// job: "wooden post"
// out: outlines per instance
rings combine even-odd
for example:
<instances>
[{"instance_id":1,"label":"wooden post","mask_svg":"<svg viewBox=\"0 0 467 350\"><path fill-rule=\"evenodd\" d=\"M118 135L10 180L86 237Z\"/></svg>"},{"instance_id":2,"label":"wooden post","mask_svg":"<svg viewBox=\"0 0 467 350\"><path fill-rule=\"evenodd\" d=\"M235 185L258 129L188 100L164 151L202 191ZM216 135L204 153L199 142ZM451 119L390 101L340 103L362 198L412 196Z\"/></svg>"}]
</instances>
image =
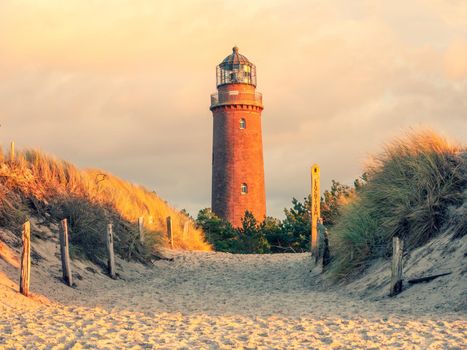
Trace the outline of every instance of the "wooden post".
<instances>
[{"instance_id":1,"label":"wooden post","mask_svg":"<svg viewBox=\"0 0 467 350\"><path fill-rule=\"evenodd\" d=\"M62 219L60 227L60 239L61 257L63 277L65 283L71 286L73 285L71 268L69 254L68 230L67 219Z\"/></svg>"},{"instance_id":2,"label":"wooden post","mask_svg":"<svg viewBox=\"0 0 467 350\"><path fill-rule=\"evenodd\" d=\"M172 220L171 216L168 216L167 219L167 235L170 242L171 249L174 249L173 239L172 224Z\"/></svg>"},{"instance_id":3,"label":"wooden post","mask_svg":"<svg viewBox=\"0 0 467 350\"><path fill-rule=\"evenodd\" d=\"M142 216L138 218L138 227L140 238L140 242L143 243L144 243L144 217Z\"/></svg>"},{"instance_id":4,"label":"wooden post","mask_svg":"<svg viewBox=\"0 0 467 350\"><path fill-rule=\"evenodd\" d=\"M187 220L184 224L183 231L183 241L185 241L188 235L189 227L189 223Z\"/></svg>"},{"instance_id":5,"label":"wooden post","mask_svg":"<svg viewBox=\"0 0 467 350\"><path fill-rule=\"evenodd\" d=\"M109 274L111 278L116 279L115 266L115 260L113 242L114 241L113 236L113 228L111 223L110 222L107 226L107 239L106 239L108 255L108 266Z\"/></svg>"},{"instance_id":6,"label":"wooden post","mask_svg":"<svg viewBox=\"0 0 467 350\"><path fill-rule=\"evenodd\" d=\"M29 296L30 276L30 267L31 263L30 258L30 222L28 221L22 225L22 249L21 264L20 287L20 293L26 296Z\"/></svg>"},{"instance_id":7,"label":"wooden post","mask_svg":"<svg viewBox=\"0 0 467 350\"><path fill-rule=\"evenodd\" d=\"M391 268L391 275L390 296L394 296L398 294L402 291L402 266L403 246L403 242L400 238L395 236L393 239L393 252Z\"/></svg>"},{"instance_id":8,"label":"wooden post","mask_svg":"<svg viewBox=\"0 0 467 350\"><path fill-rule=\"evenodd\" d=\"M10 145L10 161L13 162L15 161L15 144L13 140Z\"/></svg>"},{"instance_id":9,"label":"wooden post","mask_svg":"<svg viewBox=\"0 0 467 350\"><path fill-rule=\"evenodd\" d=\"M319 251L318 228L318 220L320 217L320 169L318 165L314 164L311 169L311 249L312 255L315 259L315 263L317 263L319 258Z\"/></svg>"},{"instance_id":10,"label":"wooden post","mask_svg":"<svg viewBox=\"0 0 467 350\"><path fill-rule=\"evenodd\" d=\"M323 224L323 259L322 263L323 267L323 272L328 264L331 262L331 258L329 248L329 238L327 229L326 229Z\"/></svg>"}]
</instances>

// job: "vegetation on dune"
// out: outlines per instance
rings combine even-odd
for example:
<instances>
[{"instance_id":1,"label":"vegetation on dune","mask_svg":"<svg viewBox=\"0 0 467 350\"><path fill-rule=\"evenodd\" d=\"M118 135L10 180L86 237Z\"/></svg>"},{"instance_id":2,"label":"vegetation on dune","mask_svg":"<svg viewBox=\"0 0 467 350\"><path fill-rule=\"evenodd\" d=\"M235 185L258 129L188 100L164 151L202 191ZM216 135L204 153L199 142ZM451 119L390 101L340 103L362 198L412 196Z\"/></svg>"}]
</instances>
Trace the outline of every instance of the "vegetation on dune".
<instances>
[{"instance_id":1,"label":"vegetation on dune","mask_svg":"<svg viewBox=\"0 0 467 350\"><path fill-rule=\"evenodd\" d=\"M439 233L451 218L450 212L464 203L467 183L467 163L461 147L453 145L441 137L430 131L413 132L386 146L383 152L374 158L366 170L366 183L357 188L355 199L345 206L330 235L330 244L334 260L330 271L336 278L343 278L363 270L373 258L390 256L392 247L392 236L402 237L408 250L424 244ZM465 218L454 229L454 236L464 235L466 231Z\"/></svg>"},{"instance_id":2,"label":"vegetation on dune","mask_svg":"<svg viewBox=\"0 0 467 350\"><path fill-rule=\"evenodd\" d=\"M231 224L215 215L208 207L200 211L196 220L198 227L204 231L207 239L213 246L216 251L220 251L234 253L266 253L270 252L270 247L262 229L263 224L259 224L253 215L247 211L242 221L242 227L238 228L234 228Z\"/></svg>"},{"instance_id":3,"label":"vegetation on dune","mask_svg":"<svg viewBox=\"0 0 467 350\"><path fill-rule=\"evenodd\" d=\"M29 215L37 215L55 221L65 218L69 219L71 245L74 252L92 258L99 258L104 252L105 245L104 238L106 223L113 222L116 236L115 245L118 254L126 258L146 259L158 246L167 244L166 231L166 217L171 215L173 223L174 245L178 249L201 250L211 250L210 245L205 242L204 235L194 224L186 214L176 211L154 193L140 186L132 184L100 170L80 170L66 162L57 160L33 149L17 153L14 161L4 157L2 151L0 162L0 225L16 229ZM145 242L141 243L136 223L140 216L144 216ZM183 235L184 222L189 222L189 230L187 235Z\"/></svg>"},{"instance_id":4,"label":"vegetation on dune","mask_svg":"<svg viewBox=\"0 0 467 350\"><path fill-rule=\"evenodd\" d=\"M412 249L425 243L449 225L455 238L467 234L467 221L465 217L465 207L467 192L467 154L462 147L453 145L431 131L413 132L387 145L382 153L372 159L360 179L356 180L352 187L333 181L330 190L325 190L321 199L321 214L328 229L332 262L328 268L332 276L341 279L362 271L376 258L388 258L392 251L392 237L396 235L404 238L406 249ZM242 227L236 229L207 209L200 210L196 224L206 232L206 237L216 250L237 253L267 253L304 252L310 250L310 221L311 199L309 195L302 201L293 198L291 207L284 209L285 217L282 221L268 216L263 222L257 222L253 216L247 212L244 218Z\"/></svg>"},{"instance_id":5,"label":"vegetation on dune","mask_svg":"<svg viewBox=\"0 0 467 350\"><path fill-rule=\"evenodd\" d=\"M14 227L16 231L28 216L35 214L53 221L68 217L71 230L71 242L73 253L86 256L90 259L103 257L105 253L104 233L107 222L113 222L116 235L115 247L120 256L146 260L156 248L168 243L165 233L167 216L172 216L175 247L183 249L214 250L236 253L276 253L309 251L311 197L307 197L301 202L293 197L291 207L284 209L285 216L283 220L268 217L260 223L247 211L240 227L236 229L206 208L200 211L194 223L185 212L178 212L169 206L154 193L98 170L79 170L71 164L48 157L37 151L19 152L14 161L6 159L0 151L0 226ZM453 145L432 132L424 131L410 134L387 145L382 153L373 158L360 179L355 181L352 187L333 181L330 189L325 191L321 199L321 214L328 229L332 262L328 270L335 278L344 278L364 270L374 258L390 257L393 235L404 238L406 250L424 244L449 224L455 238L466 234L465 208L467 190L467 154L462 147ZM136 222L139 216L145 216L145 242L140 242ZM183 229L185 222L189 222L189 232L184 238Z\"/></svg>"},{"instance_id":6,"label":"vegetation on dune","mask_svg":"<svg viewBox=\"0 0 467 350\"><path fill-rule=\"evenodd\" d=\"M242 221L242 227L235 229L226 221L218 217L207 208L200 211L196 221L198 225L206 234L207 240L214 246L215 250L236 253L280 253L309 251L311 226L310 222L311 198L309 195L301 202L293 197L291 208L284 208L285 219L281 220L267 216L263 222L259 222L247 211ZM329 227L333 225L340 214L340 208L349 201L356 189L333 181L330 190L324 191L321 201L322 216ZM356 186L361 186L361 181L355 181Z\"/></svg>"}]
</instances>

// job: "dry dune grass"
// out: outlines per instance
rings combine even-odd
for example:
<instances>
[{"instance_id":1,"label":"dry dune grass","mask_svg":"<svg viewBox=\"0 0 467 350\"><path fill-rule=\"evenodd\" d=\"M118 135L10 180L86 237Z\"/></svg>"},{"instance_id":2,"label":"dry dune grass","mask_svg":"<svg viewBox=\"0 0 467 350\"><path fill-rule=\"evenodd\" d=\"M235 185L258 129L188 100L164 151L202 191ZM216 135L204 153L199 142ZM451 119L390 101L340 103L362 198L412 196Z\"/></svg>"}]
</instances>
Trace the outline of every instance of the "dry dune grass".
<instances>
[{"instance_id":1,"label":"dry dune grass","mask_svg":"<svg viewBox=\"0 0 467 350\"><path fill-rule=\"evenodd\" d=\"M210 245L206 243L203 232L195 227L193 221L183 214L171 207L155 193L148 190L143 187L128 182L101 170L81 170L67 162L59 160L35 150L26 150L17 153L14 160L1 155L0 164L0 216L5 220L1 224L12 222L17 224L24 219L30 208L34 208L39 214L43 214L52 204L61 205L72 202L73 212L77 211L76 207L83 206L89 212L91 207L97 219L101 214L105 216L101 220L117 217L125 223L126 227L135 227L138 217L144 216L145 231L154 239L148 239L148 244L167 244L166 231L166 217L171 216L173 223L174 244L175 248L188 250L211 250ZM184 223L188 221L188 234L183 234ZM128 241L128 245L136 243Z\"/></svg>"},{"instance_id":2,"label":"dry dune grass","mask_svg":"<svg viewBox=\"0 0 467 350\"><path fill-rule=\"evenodd\" d=\"M372 158L366 168L367 183L356 193L356 197L345 208L330 236L335 256L332 272L338 277L347 277L350 273L365 269L371 259L388 256L391 250L391 237L400 235L405 241L408 250L422 245L438 234L442 228L453 220L452 212L464 203L467 184L467 163L465 157L465 148L447 140L430 130L420 130L411 132L394 140L384 148L383 152ZM464 226L458 225L455 236L465 235Z\"/></svg>"}]
</instances>

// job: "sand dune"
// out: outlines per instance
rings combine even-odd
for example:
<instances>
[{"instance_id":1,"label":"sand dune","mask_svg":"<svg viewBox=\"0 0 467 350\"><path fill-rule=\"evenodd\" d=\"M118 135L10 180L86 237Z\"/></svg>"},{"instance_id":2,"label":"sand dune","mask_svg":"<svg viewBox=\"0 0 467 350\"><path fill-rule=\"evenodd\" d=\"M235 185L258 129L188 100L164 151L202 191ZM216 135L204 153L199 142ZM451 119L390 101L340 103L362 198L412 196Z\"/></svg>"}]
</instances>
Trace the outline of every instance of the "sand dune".
<instances>
[{"instance_id":1,"label":"sand dune","mask_svg":"<svg viewBox=\"0 0 467 350\"><path fill-rule=\"evenodd\" d=\"M387 298L372 302L356 298L344 289L325 287L317 268L311 271L309 254L237 255L208 252L172 252L174 261L157 260L151 267L119 261L118 267L121 279L111 280L96 267L85 262L73 261L77 287L73 289L65 286L55 277L60 276L59 262L54 252L57 246L49 242L42 242L38 251L43 259L33 265L32 298L26 298L18 294L15 280L18 269L0 258L0 288L0 349L115 349L338 349L464 349L467 341L465 312L436 311L436 308L420 310L409 301Z\"/></svg>"}]
</instances>

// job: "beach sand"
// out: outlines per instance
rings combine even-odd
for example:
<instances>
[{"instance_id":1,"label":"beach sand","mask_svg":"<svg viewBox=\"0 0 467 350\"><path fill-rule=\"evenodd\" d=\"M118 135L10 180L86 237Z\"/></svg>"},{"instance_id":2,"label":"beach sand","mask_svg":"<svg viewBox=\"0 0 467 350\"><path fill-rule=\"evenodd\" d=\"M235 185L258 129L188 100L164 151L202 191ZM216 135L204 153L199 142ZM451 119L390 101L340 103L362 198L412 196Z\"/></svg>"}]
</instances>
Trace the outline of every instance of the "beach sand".
<instances>
[{"instance_id":1,"label":"beach sand","mask_svg":"<svg viewBox=\"0 0 467 350\"><path fill-rule=\"evenodd\" d=\"M167 252L174 261L158 260L150 267L118 260L119 279L112 280L99 268L87 262L73 261L73 268L77 287L69 288L60 281L61 274L57 243L49 240L35 243L37 258L32 266L32 297L27 298L17 293L17 251L6 246L0 247L4 259L0 259L0 349L153 349L434 349L466 349L467 329L465 309L451 310L412 299L382 297L377 300L360 298L344 287L327 287L318 268L313 268L309 254L243 255L209 252Z\"/></svg>"}]
</instances>

